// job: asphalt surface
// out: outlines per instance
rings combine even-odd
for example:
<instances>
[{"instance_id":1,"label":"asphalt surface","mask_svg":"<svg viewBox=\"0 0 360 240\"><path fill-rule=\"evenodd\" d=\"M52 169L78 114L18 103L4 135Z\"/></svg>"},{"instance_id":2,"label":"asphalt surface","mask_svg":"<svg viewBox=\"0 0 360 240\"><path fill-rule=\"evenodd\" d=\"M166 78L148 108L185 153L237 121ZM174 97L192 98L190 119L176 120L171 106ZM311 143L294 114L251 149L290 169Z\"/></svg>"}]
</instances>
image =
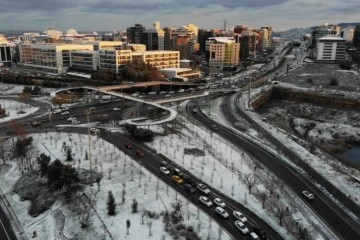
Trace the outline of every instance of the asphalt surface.
<instances>
[{"instance_id":1,"label":"asphalt surface","mask_svg":"<svg viewBox=\"0 0 360 240\"><path fill-rule=\"evenodd\" d=\"M217 133L240 148L245 149L251 155L258 160L278 177L297 195L303 199L302 190L309 190L313 192L315 196L315 199L311 201L304 200L308 207L316 213L333 231L340 239L360 239L360 228L358 224L336 204L307 178L292 168L285 164L275 156L261 147L245 138L226 128L219 126ZM209 119L201 113L193 114L190 110L189 112L196 120L209 128L214 122L213 120ZM229 121L233 123L232 127L237 128L236 123L238 120L234 118L232 114L227 106L223 106L224 115L227 116Z\"/></svg>"}]
</instances>

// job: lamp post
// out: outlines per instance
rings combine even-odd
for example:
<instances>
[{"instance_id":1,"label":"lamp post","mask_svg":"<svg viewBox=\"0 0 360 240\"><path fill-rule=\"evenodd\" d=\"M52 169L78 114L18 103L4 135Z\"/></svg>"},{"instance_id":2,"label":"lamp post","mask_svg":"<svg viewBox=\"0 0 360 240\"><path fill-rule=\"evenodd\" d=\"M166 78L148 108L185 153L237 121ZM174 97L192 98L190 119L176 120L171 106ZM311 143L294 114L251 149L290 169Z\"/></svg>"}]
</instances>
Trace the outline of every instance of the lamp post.
<instances>
[{"instance_id":1,"label":"lamp post","mask_svg":"<svg viewBox=\"0 0 360 240\"><path fill-rule=\"evenodd\" d=\"M91 114L91 110L89 109L88 108L85 112L85 113L87 116L88 133L88 157L90 164L90 186L93 186L92 168L91 149L91 136L90 132L89 115Z\"/></svg>"}]
</instances>

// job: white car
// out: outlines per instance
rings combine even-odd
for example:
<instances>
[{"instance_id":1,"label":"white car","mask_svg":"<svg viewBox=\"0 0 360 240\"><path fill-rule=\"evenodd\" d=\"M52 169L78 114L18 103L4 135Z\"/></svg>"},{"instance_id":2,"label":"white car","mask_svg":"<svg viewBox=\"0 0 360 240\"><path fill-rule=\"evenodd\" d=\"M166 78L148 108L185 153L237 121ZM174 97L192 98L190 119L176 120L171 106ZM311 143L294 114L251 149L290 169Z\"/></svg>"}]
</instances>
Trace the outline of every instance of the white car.
<instances>
[{"instance_id":1,"label":"white car","mask_svg":"<svg viewBox=\"0 0 360 240\"><path fill-rule=\"evenodd\" d=\"M302 193L307 199L312 200L314 199L314 195L308 191L302 191Z\"/></svg>"},{"instance_id":2,"label":"white car","mask_svg":"<svg viewBox=\"0 0 360 240\"><path fill-rule=\"evenodd\" d=\"M223 202L224 201L219 198L215 198L214 201L215 204L223 208L227 205Z\"/></svg>"},{"instance_id":3,"label":"white car","mask_svg":"<svg viewBox=\"0 0 360 240\"><path fill-rule=\"evenodd\" d=\"M56 110L55 108L52 112L53 114L57 114L62 112L62 110L58 108Z\"/></svg>"},{"instance_id":4,"label":"white car","mask_svg":"<svg viewBox=\"0 0 360 240\"><path fill-rule=\"evenodd\" d=\"M63 111L65 112L61 112L61 115L69 115L71 113L68 111Z\"/></svg>"},{"instance_id":5,"label":"white car","mask_svg":"<svg viewBox=\"0 0 360 240\"><path fill-rule=\"evenodd\" d=\"M228 218L229 216L229 214L222 208L218 206L218 207L215 208L215 212L224 218Z\"/></svg>"},{"instance_id":6,"label":"white car","mask_svg":"<svg viewBox=\"0 0 360 240\"><path fill-rule=\"evenodd\" d=\"M113 111L120 111L122 109L120 107L117 107L113 108Z\"/></svg>"},{"instance_id":7,"label":"white car","mask_svg":"<svg viewBox=\"0 0 360 240\"><path fill-rule=\"evenodd\" d=\"M70 117L66 120L69 122L71 122L76 120L78 119L74 117Z\"/></svg>"},{"instance_id":8,"label":"white car","mask_svg":"<svg viewBox=\"0 0 360 240\"><path fill-rule=\"evenodd\" d=\"M204 196L200 196L199 199L200 202L209 207L213 205L213 203L208 198Z\"/></svg>"},{"instance_id":9,"label":"white car","mask_svg":"<svg viewBox=\"0 0 360 240\"><path fill-rule=\"evenodd\" d=\"M205 185L200 183L200 184L197 185L197 188L202 192L207 195L211 194L210 193L210 191Z\"/></svg>"},{"instance_id":10,"label":"white car","mask_svg":"<svg viewBox=\"0 0 360 240\"><path fill-rule=\"evenodd\" d=\"M240 220L236 220L238 221L235 221L235 225L237 229L241 231L243 234L247 234L249 233L249 229L246 227L244 223L243 224Z\"/></svg>"},{"instance_id":11,"label":"white car","mask_svg":"<svg viewBox=\"0 0 360 240\"><path fill-rule=\"evenodd\" d=\"M182 93L186 91L184 89L180 89L179 91L178 89L178 93Z\"/></svg>"},{"instance_id":12,"label":"white car","mask_svg":"<svg viewBox=\"0 0 360 240\"><path fill-rule=\"evenodd\" d=\"M237 219L244 223L247 222L247 218L239 211L233 211L233 216Z\"/></svg>"},{"instance_id":13,"label":"white car","mask_svg":"<svg viewBox=\"0 0 360 240\"><path fill-rule=\"evenodd\" d=\"M160 171L164 173L165 175L169 175L170 173L170 171L165 167L160 167Z\"/></svg>"}]
</instances>

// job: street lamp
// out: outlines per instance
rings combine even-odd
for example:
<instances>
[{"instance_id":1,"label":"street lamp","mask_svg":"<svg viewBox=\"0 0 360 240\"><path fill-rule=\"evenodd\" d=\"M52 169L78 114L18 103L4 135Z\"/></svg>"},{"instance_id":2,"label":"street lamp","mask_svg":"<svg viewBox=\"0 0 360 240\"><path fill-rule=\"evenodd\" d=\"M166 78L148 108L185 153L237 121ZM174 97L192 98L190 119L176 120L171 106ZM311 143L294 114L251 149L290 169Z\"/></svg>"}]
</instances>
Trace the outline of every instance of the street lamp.
<instances>
[{"instance_id":1,"label":"street lamp","mask_svg":"<svg viewBox=\"0 0 360 240\"><path fill-rule=\"evenodd\" d=\"M87 116L88 133L88 158L90 162L90 186L93 186L92 168L91 151L91 136L90 131L89 116L91 113L91 109L87 109L85 112L85 113Z\"/></svg>"}]
</instances>

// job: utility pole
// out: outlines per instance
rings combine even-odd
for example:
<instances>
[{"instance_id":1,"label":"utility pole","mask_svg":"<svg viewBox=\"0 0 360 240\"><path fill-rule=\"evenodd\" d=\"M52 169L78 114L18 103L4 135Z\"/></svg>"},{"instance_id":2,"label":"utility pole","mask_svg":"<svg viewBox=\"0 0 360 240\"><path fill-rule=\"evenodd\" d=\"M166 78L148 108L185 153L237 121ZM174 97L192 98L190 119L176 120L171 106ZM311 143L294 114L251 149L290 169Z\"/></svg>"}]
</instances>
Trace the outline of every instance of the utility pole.
<instances>
[{"instance_id":1,"label":"utility pole","mask_svg":"<svg viewBox=\"0 0 360 240\"><path fill-rule=\"evenodd\" d=\"M90 164L90 186L93 186L92 168L91 149L91 136L90 131L89 116L91 112L90 108L89 110L88 108L85 112L85 113L87 116L88 133L88 156Z\"/></svg>"}]
</instances>

